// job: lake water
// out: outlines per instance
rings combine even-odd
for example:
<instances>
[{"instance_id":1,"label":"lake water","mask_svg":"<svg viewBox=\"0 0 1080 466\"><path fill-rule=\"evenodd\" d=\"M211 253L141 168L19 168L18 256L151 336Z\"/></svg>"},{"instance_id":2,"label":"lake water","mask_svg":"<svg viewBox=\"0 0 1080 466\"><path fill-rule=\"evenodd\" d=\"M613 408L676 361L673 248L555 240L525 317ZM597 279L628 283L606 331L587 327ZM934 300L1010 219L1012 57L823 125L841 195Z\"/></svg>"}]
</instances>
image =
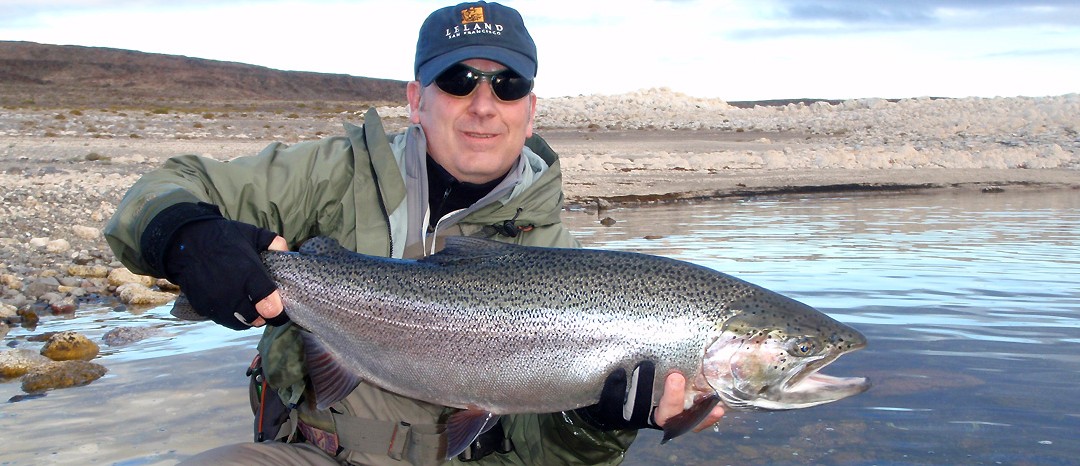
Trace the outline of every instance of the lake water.
<instances>
[{"instance_id":1,"label":"lake water","mask_svg":"<svg viewBox=\"0 0 1080 466\"><path fill-rule=\"evenodd\" d=\"M643 252L680 258L729 273L805 302L860 330L869 340L868 348L842 357L823 372L838 376L869 376L875 386L865 393L833 404L787 412L727 413L716 432L692 433L661 446L657 431L644 431L627 456L627 464L1066 464L1080 460L1080 191L943 193L762 198L613 210L601 213L570 212L565 219L586 246ZM116 325L160 327L163 334L126 347L103 347L102 364L118 366L149 358L184 362L212 347L255 344L256 332L233 332L208 323L179 322L169 316L167 306L140 311L82 310L73 318L45 318L35 332L14 328L6 341L24 348L29 334L73 328L95 339ZM69 389L9 406L25 411L21 422L35 423L49 405L82 389ZM248 436L246 406L237 408L237 442ZM0 384L0 400L20 393L16 383ZM131 381L103 380L84 388L92 391ZM617 223L602 227L599 218L610 216Z\"/></svg>"},{"instance_id":2,"label":"lake water","mask_svg":"<svg viewBox=\"0 0 1080 466\"><path fill-rule=\"evenodd\" d=\"M608 228L597 223L597 214L576 213L567 220L588 246L659 254L698 263L742 278L803 301L860 330L869 339L869 348L843 356L823 372L836 376L869 376L874 385L868 392L836 403L788 412L727 413L718 431L684 436L661 447L658 432L643 432L628 456L627 464L1075 464L1080 462L1080 191L985 193L975 192L792 198L766 198L608 211L598 215L618 221Z\"/></svg>"}]
</instances>

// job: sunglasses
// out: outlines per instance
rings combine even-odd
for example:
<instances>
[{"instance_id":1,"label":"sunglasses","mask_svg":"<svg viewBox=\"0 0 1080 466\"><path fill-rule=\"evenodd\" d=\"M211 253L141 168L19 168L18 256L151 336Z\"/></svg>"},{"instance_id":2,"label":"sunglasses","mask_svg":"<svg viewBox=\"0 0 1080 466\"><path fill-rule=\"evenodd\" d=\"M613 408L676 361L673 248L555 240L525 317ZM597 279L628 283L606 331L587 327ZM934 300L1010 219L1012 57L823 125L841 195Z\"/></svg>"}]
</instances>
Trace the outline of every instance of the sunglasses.
<instances>
[{"instance_id":1,"label":"sunglasses","mask_svg":"<svg viewBox=\"0 0 1080 466\"><path fill-rule=\"evenodd\" d=\"M434 82L442 91L454 96L463 97L470 95L478 86L481 79L487 79L496 97L503 101L514 101L529 95L535 82L507 69L496 72L485 72L459 63L450 67L435 78Z\"/></svg>"}]
</instances>

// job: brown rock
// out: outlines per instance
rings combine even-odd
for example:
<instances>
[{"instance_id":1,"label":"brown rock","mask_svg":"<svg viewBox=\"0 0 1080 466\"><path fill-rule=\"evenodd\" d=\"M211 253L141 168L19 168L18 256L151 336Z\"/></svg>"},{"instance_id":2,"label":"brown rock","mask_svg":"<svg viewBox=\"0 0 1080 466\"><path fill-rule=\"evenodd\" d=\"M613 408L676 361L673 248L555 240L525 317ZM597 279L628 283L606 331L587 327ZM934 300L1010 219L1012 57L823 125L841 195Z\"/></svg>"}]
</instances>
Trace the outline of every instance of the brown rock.
<instances>
[{"instance_id":1,"label":"brown rock","mask_svg":"<svg viewBox=\"0 0 1080 466\"><path fill-rule=\"evenodd\" d=\"M15 275L11 274L0 274L0 284L8 288L15 290L22 290L24 287L23 281Z\"/></svg>"},{"instance_id":2,"label":"brown rock","mask_svg":"<svg viewBox=\"0 0 1080 466\"><path fill-rule=\"evenodd\" d=\"M117 327L106 332L102 337L102 341L110 346L121 346L131 344L162 333L161 329L153 327Z\"/></svg>"},{"instance_id":3,"label":"brown rock","mask_svg":"<svg viewBox=\"0 0 1080 466\"><path fill-rule=\"evenodd\" d=\"M62 361L77 360L88 361L96 357L99 351L98 345L90 340L85 336L72 331L68 331L55 334L47 341L41 350L41 354L55 361Z\"/></svg>"},{"instance_id":4,"label":"brown rock","mask_svg":"<svg viewBox=\"0 0 1080 466\"><path fill-rule=\"evenodd\" d=\"M17 312L17 316L20 318L21 326L25 328L35 328L39 321L39 317L34 311L26 309L18 309Z\"/></svg>"},{"instance_id":5,"label":"brown rock","mask_svg":"<svg viewBox=\"0 0 1080 466\"><path fill-rule=\"evenodd\" d=\"M117 268L112 270L108 274L108 280L110 285L119 287L119 286L130 283L134 283L139 284L145 287L150 287L154 285L156 280L155 278L147 276L135 274L125 268Z\"/></svg>"},{"instance_id":6,"label":"brown rock","mask_svg":"<svg viewBox=\"0 0 1080 466\"><path fill-rule=\"evenodd\" d=\"M39 334L26 336L26 340L29 342L45 342L60 332L52 331L48 331L50 332L46 332Z\"/></svg>"},{"instance_id":7,"label":"brown rock","mask_svg":"<svg viewBox=\"0 0 1080 466\"><path fill-rule=\"evenodd\" d=\"M78 307L74 296L62 296L57 299L50 299L48 302L49 308L53 314L71 314L75 312Z\"/></svg>"},{"instance_id":8,"label":"brown rock","mask_svg":"<svg viewBox=\"0 0 1080 466\"><path fill-rule=\"evenodd\" d=\"M12 378L20 377L27 373L34 368L50 363L51 360L35 351L28 349L14 349L0 352L0 380L4 380Z\"/></svg>"},{"instance_id":9,"label":"brown rock","mask_svg":"<svg viewBox=\"0 0 1080 466\"><path fill-rule=\"evenodd\" d=\"M68 266L67 273L72 276L91 278L101 278L109 276L109 268L102 265L83 265L73 264Z\"/></svg>"},{"instance_id":10,"label":"brown rock","mask_svg":"<svg viewBox=\"0 0 1080 466\"><path fill-rule=\"evenodd\" d=\"M157 305L164 304L176 298L175 294L157 291L152 290L141 284L135 283L128 283L118 287L116 293L122 303L134 305Z\"/></svg>"},{"instance_id":11,"label":"brown rock","mask_svg":"<svg viewBox=\"0 0 1080 466\"><path fill-rule=\"evenodd\" d=\"M1 321L17 316L17 307L4 303L0 302L0 321Z\"/></svg>"},{"instance_id":12,"label":"brown rock","mask_svg":"<svg viewBox=\"0 0 1080 466\"><path fill-rule=\"evenodd\" d=\"M160 290L164 291L168 291L179 292L181 288L177 285L172 283L166 279L156 279L156 285Z\"/></svg>"},{"instance_id":13,"label":"brown rock","mask_svg":"<svg viewBox=\"0 0 1080 466\"><path fill-rule=\"evenodd\" d=\"M71 360L73 361L53 361L32 370L23 377L22 390L28 393L36 393L51 389L85 385L103 376L108 370L103 366L92 362Z\"/></svg>"}]
</instances>

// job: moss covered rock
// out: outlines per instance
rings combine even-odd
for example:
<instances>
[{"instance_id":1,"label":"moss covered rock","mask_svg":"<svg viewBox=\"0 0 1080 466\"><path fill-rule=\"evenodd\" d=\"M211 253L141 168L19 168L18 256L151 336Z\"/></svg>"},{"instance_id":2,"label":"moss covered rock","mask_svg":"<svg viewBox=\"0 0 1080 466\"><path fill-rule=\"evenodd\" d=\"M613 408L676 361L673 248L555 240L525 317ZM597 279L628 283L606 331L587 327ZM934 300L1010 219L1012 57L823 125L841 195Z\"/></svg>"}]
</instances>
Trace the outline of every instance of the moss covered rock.
<instances>
[{"instance_id":1,"label":"moss covered rock","mask_svg":"<svg viewBox=\"0 0 1080 466\"><path fill-rule=\"evenodd\" d=\"M99 351L99 346L84 335L71 331L66 331L52 335L41 350L41 354L55 361L62 361L77 360L88 361L96 357Z\"/></svg>"}]
</instances>

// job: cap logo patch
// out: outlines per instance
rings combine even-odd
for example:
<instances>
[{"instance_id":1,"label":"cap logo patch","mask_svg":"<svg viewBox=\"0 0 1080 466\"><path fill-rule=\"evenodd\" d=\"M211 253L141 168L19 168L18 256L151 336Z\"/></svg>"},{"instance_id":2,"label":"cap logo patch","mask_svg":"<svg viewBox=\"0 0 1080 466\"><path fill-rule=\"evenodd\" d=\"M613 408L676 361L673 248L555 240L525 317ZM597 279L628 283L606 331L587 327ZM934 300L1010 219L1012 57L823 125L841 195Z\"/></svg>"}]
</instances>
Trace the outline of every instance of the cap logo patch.
<instances>
[{"instance_id":1,"label":"cap logo patch","mask_svg":"<svg viewBox=\"0 0 1080 466\"><path fill-rule=\"evenodd\" d=\"M479 6L476 6L465 9L461 11L462 20L462 24L485 22L483 8Z\"/></svg>"},{"instance_id":2,"label":"cap logo patch","mask_svg":"<svg viewBox=\"0 0 1080 466\"><path fill-rule=\"evenodd\" d=\"M498 36L502 35L504 28L502 24L487 23L483 7L477 6L461 10L461 25L446 29L445 36L448 39L454 39L465 35L482 34L486 34Z\"/></svg>"}]
</instances>

